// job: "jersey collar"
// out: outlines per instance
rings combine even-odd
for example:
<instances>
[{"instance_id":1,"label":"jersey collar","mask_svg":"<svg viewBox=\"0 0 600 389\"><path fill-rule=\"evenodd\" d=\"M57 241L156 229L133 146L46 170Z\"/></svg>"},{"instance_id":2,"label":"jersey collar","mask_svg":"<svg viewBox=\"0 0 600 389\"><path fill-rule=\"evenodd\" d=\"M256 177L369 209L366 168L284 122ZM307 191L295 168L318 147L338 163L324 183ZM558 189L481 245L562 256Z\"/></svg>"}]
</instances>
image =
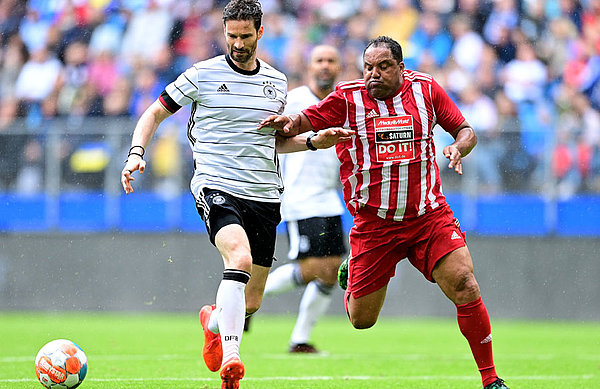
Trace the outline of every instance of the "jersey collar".
<instances>
[{"instance_id":1,"label":"jersey collar","mask_svg":"<svg viewBox=\"0 0 600 389\"><path fill-rule=\"evenodd\" d=\"M260 60L259 62L257 58L256 60L257 66L254 70L250 71L242 69L236 65L235 64L228 54L225 57L225 58L230 67L235 71L241 74L246 75L257 75L260 70Z\"/></svg>"}]
</instances>

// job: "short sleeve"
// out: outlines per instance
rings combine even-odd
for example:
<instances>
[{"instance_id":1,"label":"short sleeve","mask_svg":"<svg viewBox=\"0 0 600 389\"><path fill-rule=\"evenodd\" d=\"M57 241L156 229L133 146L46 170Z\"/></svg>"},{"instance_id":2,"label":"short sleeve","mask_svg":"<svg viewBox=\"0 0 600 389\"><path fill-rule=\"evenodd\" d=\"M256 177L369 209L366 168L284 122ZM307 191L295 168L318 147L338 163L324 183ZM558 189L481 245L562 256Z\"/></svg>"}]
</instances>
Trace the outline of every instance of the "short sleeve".
<instances>
[{"instance_id":1,"label":"short sleeve","mask_svg":"<svg viewBox=\"0 0 600 389\"><path fill-rule=\"evenodd\" d=\"M198 76L198 70L192 66L183 73L174 81L166 86L165 91L167 95L171 98L172 102L180 107L189 104L198 99L198 87L196 83ZM164 105L163 99L161 101Z\"/></svg>"},{"instance_id":2,"label":"short sleeve","mask_svg":"<svg viewBox=\"0 0 600 389\"><path fill-rule=\"evenodd\" d=\"M347 109L346 99L339 89L336 89L320 102L317 104L309 107L302 111L307 117L315 131L327 128L343 126L346 121Z\"/></svg>"},{"instance_id":3,"label":"short sleeve","mask_svg":"<svg viewBox=\"0 0 600 389\"><path fill-rule=\"evenodd\" d=\"M445 131L450 132L459 127L464 121L464 117L457 106L451 99L443 88L434 80L432 80L431 87L431 91L433 107L437 118L437 122Z\"/></svg>"}]
</instances>

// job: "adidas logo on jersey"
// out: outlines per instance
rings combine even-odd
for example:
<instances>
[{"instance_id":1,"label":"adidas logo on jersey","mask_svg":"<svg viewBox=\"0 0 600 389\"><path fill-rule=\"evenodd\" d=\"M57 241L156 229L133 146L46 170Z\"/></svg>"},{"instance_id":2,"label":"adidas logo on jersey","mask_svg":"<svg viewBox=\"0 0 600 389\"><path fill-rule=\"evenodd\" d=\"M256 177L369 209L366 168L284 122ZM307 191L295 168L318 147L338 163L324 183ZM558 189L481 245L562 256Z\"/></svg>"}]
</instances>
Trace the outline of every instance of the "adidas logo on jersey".
<instances>
[{"instance_id":1,"label":"adidas logo on jersey","mask_svg":"<svg viewBox=\"0 0 600 389\"><path fill-rule=\"evenodd\" d=\"M370 119L378 116L380 115L373 109L366 115L366 119Z\"/></svg>"},{"instance_id":2,"label":"adidas logo on jersey","mask_svg":"<svg viewBox=\"0 0 600 389\"><path fill-rule=\"evenodd\" d=\"M230 92L227 86L225 85L227 84L222 84L217 90L217 92L221 92L228 93Z\"/></svg>"},{"instance_id":3,"label":"adidas logo on jersey","mask_svg":"<svg viewBox=\"0 0 600 389\"><path fill-rule=\"evenodd\" d=\"M455 231L454 230L451 236L451 240L461 239L460 235Z\"/></svg>"}]
</instances>

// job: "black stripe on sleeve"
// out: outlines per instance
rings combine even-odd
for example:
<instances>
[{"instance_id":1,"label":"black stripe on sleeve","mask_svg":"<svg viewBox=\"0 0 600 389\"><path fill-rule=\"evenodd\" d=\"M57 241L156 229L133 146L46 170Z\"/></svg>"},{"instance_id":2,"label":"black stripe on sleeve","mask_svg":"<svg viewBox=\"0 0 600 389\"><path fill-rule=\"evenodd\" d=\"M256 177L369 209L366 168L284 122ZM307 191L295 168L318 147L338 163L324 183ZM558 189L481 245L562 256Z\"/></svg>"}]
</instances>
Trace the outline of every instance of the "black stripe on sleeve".
<instances>
[{"instance_id":1,"label":"black stripe on sleeve","mask_svg":"<svg viewBox=\"0 0 600 389\"><path fill-rule=\"evenodd\" d=\"M159 98L159 100L161 103L169 112L174 113L178 111L181 107L181 106L174 101L164 89Z\"/></svg>"}]
</instances>

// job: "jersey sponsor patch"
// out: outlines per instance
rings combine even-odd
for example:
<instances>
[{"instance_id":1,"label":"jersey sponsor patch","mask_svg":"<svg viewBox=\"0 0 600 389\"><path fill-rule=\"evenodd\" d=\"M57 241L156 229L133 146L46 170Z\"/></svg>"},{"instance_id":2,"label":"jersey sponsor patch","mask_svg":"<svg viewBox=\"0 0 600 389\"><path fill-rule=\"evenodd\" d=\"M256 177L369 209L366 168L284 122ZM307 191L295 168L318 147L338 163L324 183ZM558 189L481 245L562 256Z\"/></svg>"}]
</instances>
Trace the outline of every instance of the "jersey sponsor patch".
<instances>
[{"instance_id":1,"label":"jersey sponsor patch","mask_svg":"<svg viewBox=\"0 0 600 389\"><path fill-rule=\"evenodd\" d=\"M413 159L415 155L414 144L414 135L413 118L409 115L381 118L374 118L375 137L377 162L382 162L408 160Z\"/></svg>"}]
</instances>

